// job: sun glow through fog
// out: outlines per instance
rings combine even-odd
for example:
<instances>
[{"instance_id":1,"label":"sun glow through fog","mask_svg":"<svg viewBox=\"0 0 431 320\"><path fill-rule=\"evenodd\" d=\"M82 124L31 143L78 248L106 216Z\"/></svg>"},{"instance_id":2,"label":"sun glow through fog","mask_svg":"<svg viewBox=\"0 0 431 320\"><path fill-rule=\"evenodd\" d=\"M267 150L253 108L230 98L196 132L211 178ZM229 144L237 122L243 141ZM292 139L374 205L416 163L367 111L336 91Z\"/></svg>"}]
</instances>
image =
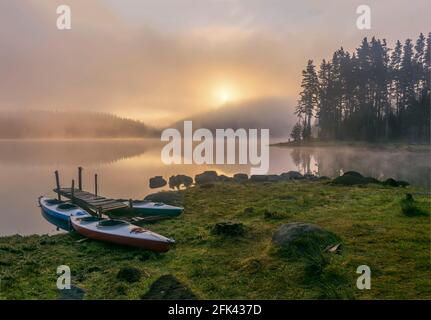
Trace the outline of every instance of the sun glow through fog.
<instances>
[{"instance_id":1,"label":"sun glow through fog","mask_svg":"<svg viewBox=\"0 0 431 320\"><path fill-rule=\"evenodd\" d=\"M228 86L220 86L215 90L214 95L215 100L217 105L223 105L236 100L237 96L232 88Z\"/></svg>"}]
</instances>

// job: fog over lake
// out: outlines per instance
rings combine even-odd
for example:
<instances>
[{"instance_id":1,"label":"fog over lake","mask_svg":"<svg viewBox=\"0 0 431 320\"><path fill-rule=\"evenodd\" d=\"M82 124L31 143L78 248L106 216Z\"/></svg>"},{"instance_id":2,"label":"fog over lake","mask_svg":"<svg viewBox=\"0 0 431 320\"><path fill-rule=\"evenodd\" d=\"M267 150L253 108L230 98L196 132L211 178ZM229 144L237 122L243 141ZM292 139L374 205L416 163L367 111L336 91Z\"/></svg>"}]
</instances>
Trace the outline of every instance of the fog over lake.
<instances>
[{"instance_id":1,"label":"fog over lake","mask_svg":"<svg viewBox=\"0 0 431 320\"><path fill-rule=\"evenodd\" d=\"M232 175L239 172L250 173L250 165L164 165L160 158L161 149L164 144L155 138L146 140L86 140L40 141L6 140L0 141L0 202L2 206L0 212L0 236L15 234L56 233L56 229L43 218L37 205L37 200L40 195L54 195L53 190L55 183L53 171L59 170L62 186L70 186L72 179L77 179L77 166L84 167L83 177L85 190L93 191L94 173L99 174L99 193L108 197L142 199L148 194L161 189L151 190L148 184L149 177L161 175L166 179L175 174L184 174L192 176L206 170L216 170L219 174ZM308 172L333 177L349 170L356 170L365 175L381 179L392 177L398 180L405 180L412 184L426 187L430 186L431 165L429 152L421 152L371 149L355 147L308 147L296 148L270 147L270 173L277 174L291 170L296 170L304 173Z\"/></svg>"}]
</instances>

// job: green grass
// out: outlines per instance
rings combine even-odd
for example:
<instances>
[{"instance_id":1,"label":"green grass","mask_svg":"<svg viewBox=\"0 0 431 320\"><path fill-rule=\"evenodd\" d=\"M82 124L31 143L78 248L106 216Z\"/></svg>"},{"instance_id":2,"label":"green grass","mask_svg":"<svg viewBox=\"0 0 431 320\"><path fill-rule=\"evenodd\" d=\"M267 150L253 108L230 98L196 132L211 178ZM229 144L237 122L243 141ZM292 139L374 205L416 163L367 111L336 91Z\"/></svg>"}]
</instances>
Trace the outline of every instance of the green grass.
<instances>
[{"instance_id":1,"label":"green grass","mask_svg":"<svg viewBox=\"0 0 431 320\"><path fill-rule=\"evenodd\" d=\"M359 186L330 186L324 182L293 181L274 183L215 184L212 188L194 187L184 191L184 214L177 219L161 221L148 226L151 230L176 239L178 243L168 253L160 254L93 241L76 242L80 237L74 233L52 236L16 236L0 238L0 299L55 299L59 296L56 287L58 265L68 265L72 270L72 283L86 290L86 299L138 299L159 276L169 274L175 276L201 299L352 299L431 299L430 216L407 216L402 213L400 202L407 192L413 194L416 207L429 214L431 201L425 190L417 188L394 188L377 185ZM271 245L271 237L279 225L296 221L315 223L338 236L342 243L340 255L317 251L292 258L281 254ZM214 234L212 230L215 223L225 221L243 223L246 235L233 237ZM356 289L357 267L364 264L371 268L371 290ZM133 267L143 271L140 282L130 284L117 278L118 271L124 267Z\"/></svg>"}]
</instances>

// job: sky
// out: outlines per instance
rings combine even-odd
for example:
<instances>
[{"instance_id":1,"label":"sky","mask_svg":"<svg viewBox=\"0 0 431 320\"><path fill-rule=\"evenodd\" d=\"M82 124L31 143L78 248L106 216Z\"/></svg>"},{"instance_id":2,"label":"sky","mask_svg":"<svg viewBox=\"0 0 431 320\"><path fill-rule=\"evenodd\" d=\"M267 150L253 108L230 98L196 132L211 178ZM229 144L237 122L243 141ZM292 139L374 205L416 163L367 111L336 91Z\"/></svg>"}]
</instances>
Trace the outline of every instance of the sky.
<instances>
[{"instance_id":1,"label":"sky","mask_svg":"<svg viewBox=\"0 0 431 320\"><path fill-rule=\"evenodd\" d=\"M364 36L386 38L391 46L396 39L417 38L419 32L430 32L429 15L431 4L430 0L376 0L372 1L338 0L309 0L297 1L275 0L38 0L0 0L0 110L54 110L107 112L130 118L135 118L154 125L164 125L195 114L249 101L268 101L284 99L293 105L298 95L302 70L308 59L313 59L317 64L341 46L350 50L356 47ZM61 4L70 5L72 12L72 30L58 30L56 26L56 7ZM357 30L356 25L356 7L366 3L371 7L372 21L371 30Z\"/></svg>"}]
</instances>

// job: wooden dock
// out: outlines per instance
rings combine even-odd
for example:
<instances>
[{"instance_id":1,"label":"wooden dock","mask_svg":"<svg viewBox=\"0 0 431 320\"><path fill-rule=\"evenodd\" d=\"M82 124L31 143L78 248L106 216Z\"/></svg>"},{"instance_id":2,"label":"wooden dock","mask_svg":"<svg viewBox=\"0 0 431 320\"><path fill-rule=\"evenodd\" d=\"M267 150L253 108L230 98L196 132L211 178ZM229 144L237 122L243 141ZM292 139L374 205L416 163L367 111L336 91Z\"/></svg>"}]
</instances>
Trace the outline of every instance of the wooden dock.
<instances>
[{"instance_id":1,"label":"wooden dock","mask_svg":"<svg viewBox=\"0 0 431 320\"><path fill-rule=\"evenodd\" d=\"M129 205L126 204L117 200L104 197L93 194L89 192L74 188L55 188L53 191L59 195L63 196L69 199L74 203L79 206L87 210L90 210L95 213L100 214L110 211L129 208Z\"/></svg>"}]
</instances>

